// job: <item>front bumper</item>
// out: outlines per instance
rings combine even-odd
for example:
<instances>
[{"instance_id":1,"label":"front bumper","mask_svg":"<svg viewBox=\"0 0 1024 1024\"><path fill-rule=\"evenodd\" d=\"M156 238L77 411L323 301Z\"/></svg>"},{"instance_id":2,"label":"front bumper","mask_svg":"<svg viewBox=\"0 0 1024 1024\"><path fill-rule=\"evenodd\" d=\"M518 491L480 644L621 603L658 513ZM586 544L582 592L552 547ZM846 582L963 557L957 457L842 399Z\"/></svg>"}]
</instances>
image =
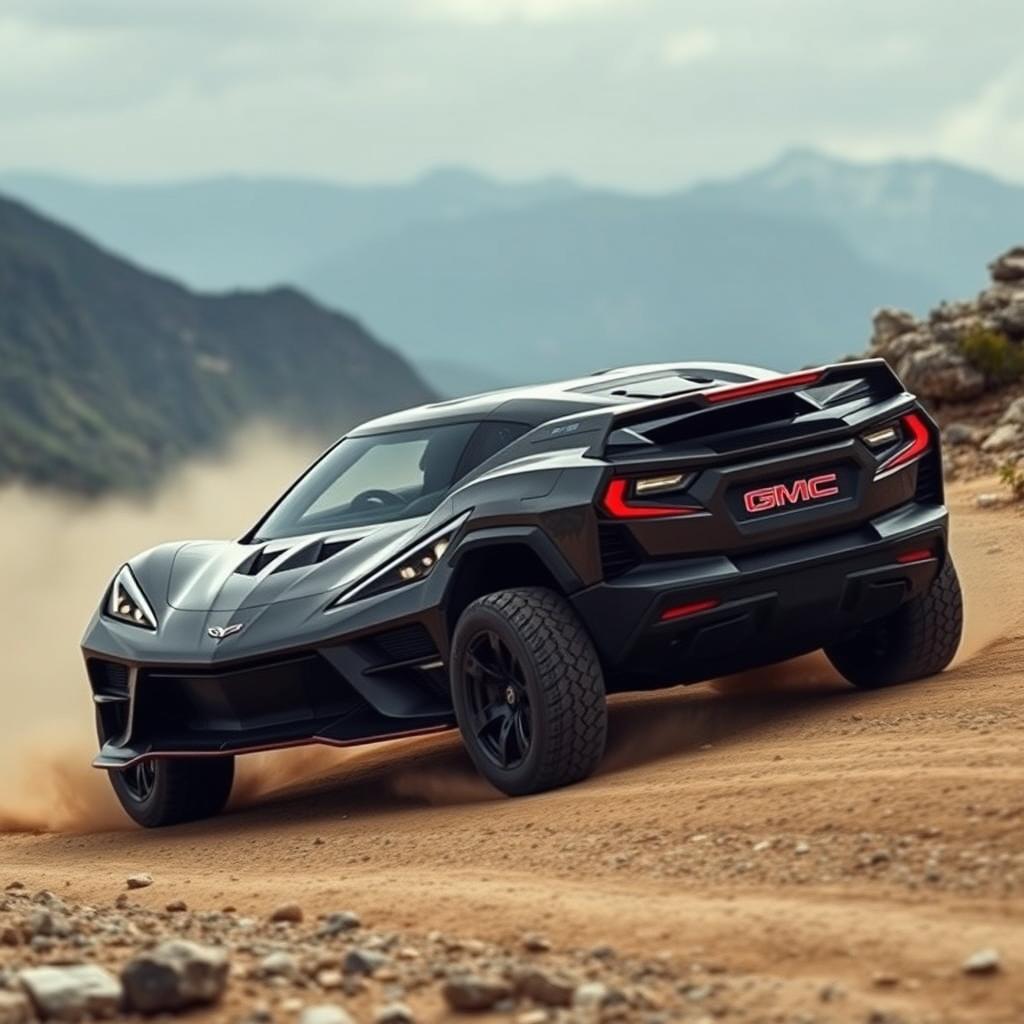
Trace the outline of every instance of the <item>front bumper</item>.
<instances>
[{"instance_id":1,"label":"front bumper","mask_svg":"<svg viewBox=\"0 0 1024 1024\"><path fill-rule=\"evenodd\" d=\"M436 648L424 627L415 623L349 642L220 664L157 663L116 661L104 653L86 650L86 663L94 700L101 749L94 766L119 770L145 758L226 755L317 743L343 746L442 730L454 726L447 685Z\"/></svg>"},{"instance_id":2,"label":"front bumper","mask_svg":"<svg viewBox=\"0 0 1024 1024\"><path fill-rule=\"evenodd\" d=\"M591 633L607 670L609 689L618 690L697 681L774 662L819 648L894 610L930 585L947 555L948 511L941 505L910 503L852 529L805 542L729 556L724 554L650 561L616 578L585 589L573 597L575 607ZM661 618L667 610L715 601L715 606L667 621ZM898 559L908 552L930 551L933 556L904 565Z\"/></svg>"}]
</instances>

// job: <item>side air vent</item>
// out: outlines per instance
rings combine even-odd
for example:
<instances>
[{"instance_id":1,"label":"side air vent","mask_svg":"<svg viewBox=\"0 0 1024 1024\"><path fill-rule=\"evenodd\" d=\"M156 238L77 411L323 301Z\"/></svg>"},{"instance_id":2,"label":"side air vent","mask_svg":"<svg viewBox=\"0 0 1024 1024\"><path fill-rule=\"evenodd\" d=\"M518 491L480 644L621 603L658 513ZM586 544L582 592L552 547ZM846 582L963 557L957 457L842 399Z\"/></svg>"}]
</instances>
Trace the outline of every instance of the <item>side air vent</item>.
<instances>
[{"instance_id":1,"label":"side air vent","mask_svg":"<svg viewBox=\"0 0 1024 1024\"><path fill-rule=\"evenodd\" d=\"M425 627L419 623L415 623L376 635L372 639L385 658L392 663L434 658L438 655L437 648Z\"/></svg>"},{"instance_id":2,"label":"side air vent","mask_svg":"<svg viewBox=\"0 0 1024 1024\"><path fill-rule=\"evenodd\" d=\"M933 451L919 461L917 471L917 480L915 500L924 503L939 503L941 499L941 472L938 454Z\"/></svg>"},{"instance_id":3,"label":"side air vent","mask_svg":"<svg viewBox=\"0 0 1024 1024\"><path fill-rule=\"evenodd\" d=\"M89 659L87 667L90 681L94 695L99 698L109 700L129 700L129 671L128 666L120 663L97 659Z\"/></svg>"},{"instance_id":4,"label":"side air vent","mask_svg":"<svg viewBox=\"0 0 1024 1024\"><path fill-rule=\"evenodd\" d=\"M615 578L636 567L641 561L640 551L629 533L628 528L621 524L601 522L599 526L599 540L602 570L605 579Z\"/></svg>"}]
</instances>

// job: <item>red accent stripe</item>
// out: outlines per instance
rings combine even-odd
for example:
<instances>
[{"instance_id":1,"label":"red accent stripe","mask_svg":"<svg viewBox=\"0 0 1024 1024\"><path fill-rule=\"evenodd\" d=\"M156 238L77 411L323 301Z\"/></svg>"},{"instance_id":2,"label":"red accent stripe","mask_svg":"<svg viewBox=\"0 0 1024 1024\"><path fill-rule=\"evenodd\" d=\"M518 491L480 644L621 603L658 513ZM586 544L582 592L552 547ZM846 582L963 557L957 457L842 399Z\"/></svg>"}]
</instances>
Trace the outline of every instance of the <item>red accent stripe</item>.
<instances>
[{"instance_id":1,"label":"red accent stripe","mask_svg":"<svg viewBox=\"0 0 1024 1024\"><path fill-rule=\"evenodd\" d=\"M934 552L930 549L921 549L902 554L897 557L897 561L901 564L911 564L924 561L929 560L935 557Z\"/></svg>"},{"instance_id":2,"label":"red accent stripe","mask_svg":"<svg viewBox=\"0 0 1024 1024\"><path fill-rule=\"evenodd\" d=\"M772 392L809 386L819 381L823 374L823 370L813 370L736 386L730 386L711 390L704 393L704 397L710 402L714 403L739 399Z\"/></svg>"},{"instance_id":3,"label":"red accent stripe","mask_svg":"<svg viewBox=\"0 0 1024 1024\"><path fill-rule=\"evenodd\" d=\"M670 608L663 612L660 617L661 621L670 621L689 616L705 611L711 610L719 605L720 601L716 599L706 599L706 600L694 602Z\"/></svg>"},{"instance_id":4,"label":"red accent stripe","mask_svg":"<svg viewBox=\"0 0 1024 1024\"><path fill-rule=\"evenodd\" d=\"M321 745L337 747L353 747L392 740L425 736L452 730L456 725L440 725L426 728L408 730L381 735L342 740L317 736L279 742L272 742L238 748L203 751L155 751L137 756L127 761L114 763L103 760L101 755L94 759L92 767L120 770L131 767L140 762L148 760L201 758L269 752L313 745Z\"/></svg>"},{"instance_id":5,"label":"red accent stripe","mask_svg":"<svg viewBox=\"0 0 1024 1024\"><path fill-rule=\"evenodd\" d=\"M930 434L927 426L921 417L916 413L911 413L902 417L900 422L911 437L910 442L882 465L879 470L879 474L899 468L915 460L924 454L930 447Z\"/></svg>"},{"instance_id":6,"label":"red accent stripe","mask_svg":"<svg viewBox=\"0 0 1024 1024\"><path fill-rule=\"evenodd\" d=\"M701 512L701 508L676 506L632 504L626 498L629 480L625 478L613 478L609 483L602 501L603 508L613 517L623 519L645 519L683 516Z\"/></svg>"}]
</instances>

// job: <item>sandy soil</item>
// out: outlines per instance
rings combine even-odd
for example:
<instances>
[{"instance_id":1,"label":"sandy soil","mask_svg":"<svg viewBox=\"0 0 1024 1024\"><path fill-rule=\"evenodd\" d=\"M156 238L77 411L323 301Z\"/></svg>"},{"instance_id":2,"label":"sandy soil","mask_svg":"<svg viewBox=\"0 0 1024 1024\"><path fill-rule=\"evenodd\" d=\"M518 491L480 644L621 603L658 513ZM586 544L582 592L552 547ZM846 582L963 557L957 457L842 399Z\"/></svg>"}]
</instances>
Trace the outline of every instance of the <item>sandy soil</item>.
<instances>
[{"instance_id":1,"label":"sandy soil","mask_svg":"<svg viewBox=\"0 0 1024 1024\"><path fill-rule=\"evenodd\" d=\"M1019 511L974 509L975 486L954 491L955 550L969 602L968 638L957 665L941 678L878 692L852 691L817 657L718 683L614 702L609 754L598 777L568 790L516 801L499 798L476 778L453 735L344 752L319 751L264 757L244 767L236 809L216 821L152 833L126 828L104 806L96 811L103 830L87 831L88 815L74 819L71 832L0 834L0 886L14 878L71 899L110 903L130 872L149 871L157 882L132 898L156 909L177 896L212 910L229 903L244 913L263 914L286 899L299 901L310 914L352 907L376 927L422 931L433 929L502 942L539 930L564 947L610 944L627 955L668 954L682 961L710 961L764 991L764 1019L793 1020L916 1020L993 1022L1024 1020L1024 527ZM974 979L960 971L965 957L983 946L999 949L1003 968L994 976ZM835 981L849 994L841 1003L822 1003L820 989Z\"/></svg>"}]
</instances>

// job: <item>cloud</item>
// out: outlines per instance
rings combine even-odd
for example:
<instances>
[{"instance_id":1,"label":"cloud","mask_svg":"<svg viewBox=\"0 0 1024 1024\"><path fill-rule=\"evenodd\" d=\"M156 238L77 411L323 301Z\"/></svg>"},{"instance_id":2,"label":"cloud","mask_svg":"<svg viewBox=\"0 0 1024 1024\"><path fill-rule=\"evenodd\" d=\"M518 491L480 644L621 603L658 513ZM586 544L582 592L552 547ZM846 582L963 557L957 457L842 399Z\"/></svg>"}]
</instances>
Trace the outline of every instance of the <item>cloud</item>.
<instances>
[{"instance_id":1,"label":"cloud","mask_svg":"<svg viewBox=\"0 0 1024 1024\"><path fill-rule=\"evenodd\" d=\"M1022 179L1019 69L1019 40L1024 37L1024 6L1017 0L978 0L972 5L937 4L932 0L865 0L853 5L830 0L461 0L151 0L89 0L4 0L0 7L0 117L4 126L3 164L119 179L175 178L234 172L380 181L411 177L437 165L468 164L509 179L565 172L593 182L643 189L676 187L698 178L739 172L797 143L874 157L942 153Z\"/></svg>"},{"instance_id":2,"label":"cloud","mask_svg":"<svg viewBox=\"0 0 1024 1024\"><path fill-rule=\"evenodd\" d=\"M1024 60L1018 60L988 82L970 99L955 106L941 119L934 143L936 151L954 160L965 160L979 165L992 164L1008 169L1024 167Z\"/></svg>"},{"instance_id":3,"label":"cloud","mask_svg":"<svg viewBox=\"0 0 1024 1024\"><path fill-rule=\"evenodd\" d=\"M511 20L538 22L571 19L591 14L605 8L630 5L639 6L637 0L418 0L415 6L416 11L423 15L481 24L493 24Z\"/></svg>"},{"instance_id":4,"label":"cloud","mask_svg":"<svg viewBox=\"0 0 1024 1024\"><path fill-rule=\"evenodd\" d=\"M689 30L672 32L664 40L662 51L665 61L672 66L685 65L709 56L719 49L719 38L717 34L705 28L698 28Z\"/></svg>"}]
</instances>

